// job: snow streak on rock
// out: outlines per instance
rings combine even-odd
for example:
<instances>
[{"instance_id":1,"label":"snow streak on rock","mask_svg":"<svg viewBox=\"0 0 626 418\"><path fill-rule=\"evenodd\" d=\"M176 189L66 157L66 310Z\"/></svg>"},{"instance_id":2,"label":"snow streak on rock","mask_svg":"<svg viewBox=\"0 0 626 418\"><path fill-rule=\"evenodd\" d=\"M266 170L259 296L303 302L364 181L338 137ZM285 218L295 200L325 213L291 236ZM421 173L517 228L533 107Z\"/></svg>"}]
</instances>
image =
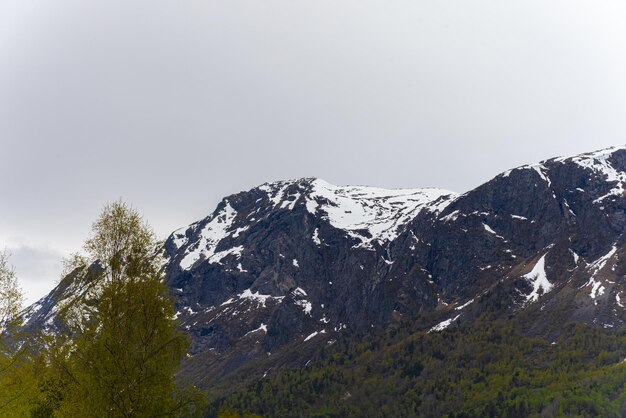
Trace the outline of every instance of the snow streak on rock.
<instances>
[{"instance_id":1,"label":"snow streak on rock","mask_svg":"<svg viewBox=\"0 0 626 418\"><path fill-rule=\"evenodd\" d=\"M430 329L429 332L437 332L445 330L448 327L459 318L461 314L459 314L453 318L448 319L441 322Z\"/></svg>"},{"instance_id":2,"label":"snow streak on rock","mask_svg":"<svg viewBox=\"0 0 626 418\"><path fill-rule=\"evenodd\" d=\"M257 291L253 293L250 289L246 289L241 293L237 295L233 298L231 298L222 303L221 306L229 305L239 300L248 300L253 301L260 305L260 306L265 307L268 300L278 301L279 302L283 300L284 296L276 296L260 294L261 293Z\"/></svg>"},{"instance_id":3,"label":"snow streak on rock","mask_svg":"<svg viewBox=\"0 0 626 418\"><path fill-rule=\"evenodd\" d=\"M526 302L534 302L538 300L539 296L553 290L553 284L548 281L545 270L545 261L546 253L539 260L530 272L521 277L529 281L533 288L532 292L526 297Z\"/></svg>"}]
</instances>

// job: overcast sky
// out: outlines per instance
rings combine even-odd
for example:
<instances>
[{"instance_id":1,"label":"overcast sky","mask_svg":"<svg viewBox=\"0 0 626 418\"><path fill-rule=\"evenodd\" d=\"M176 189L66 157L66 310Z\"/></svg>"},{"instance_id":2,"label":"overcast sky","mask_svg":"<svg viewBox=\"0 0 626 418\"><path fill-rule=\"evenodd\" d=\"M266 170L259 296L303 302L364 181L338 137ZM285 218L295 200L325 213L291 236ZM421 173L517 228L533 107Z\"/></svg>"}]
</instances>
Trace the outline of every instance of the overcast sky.
<instances>
[{"instance_id":1,"label":"overcast sky","mask_svg":"<svg viewBox=\"0 0 626 418\"><path fill-rule=\"evenodd\" d=\"M209 214L221 197L271 180L315 176L336 184L364 184L385 187L440 187L464 193L505 169L558 155L571 154L626 143L626 1L443 1L323 1L151 0L135 1L1 0L0 5L0 248L7 246L30 303L51 289L61 269L59 261L68 252L78 250L103 204L121 197L139 209L162 236Z\"/></svg>"}]
</instances>

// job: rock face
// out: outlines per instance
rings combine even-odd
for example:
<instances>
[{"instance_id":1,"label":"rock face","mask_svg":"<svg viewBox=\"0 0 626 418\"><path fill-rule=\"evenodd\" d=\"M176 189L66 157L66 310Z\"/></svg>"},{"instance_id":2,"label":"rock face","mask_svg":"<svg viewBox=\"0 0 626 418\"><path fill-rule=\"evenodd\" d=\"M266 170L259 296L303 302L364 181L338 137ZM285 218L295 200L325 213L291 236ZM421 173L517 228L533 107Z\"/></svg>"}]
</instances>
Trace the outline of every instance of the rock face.
<instances>
[{"instance_id":1,"label":"rock face","mask_svg":"<svg viewBox=\"0 0 626 418\"><path fill-rule=\"evenodd\" d=\"M621 327L626 319L625 245L626 211L626 148L614 148L567 158L557 158L513 169L462 195L436 189L390 190L366 187L336 187L316 178L268 184L225 198L210 216L175 232L165 242L167 276L177 303L179 319L192 336L192 350L183 372L207 388L243 369L252 374L267 372L262 368L305 362L308 347L332 344L335 334L346 332L361 334L396 321L419 320L434 333L458 321L470 321L480 315L493 314L519 318L530 334L557 335L566 323L583 322L607 328ZM49 327L54 324L55 307L82 292L81 274L68 277L48 296L27 310L27 325Z\"/></svg>"},{"instance_id":2,"label":"rock face","mask_svg":"<svg viewBox=\"0 0 626 418\"><path fill-rule=\"evenodd\" d=\"M364 187L337 187L317 179L302 179L297 181L272 183L224 199L213 214L187 228L174 232L165 244L169 263L167 273L180 304L180 318L194 336L194 352L210 349L222 350L249 333L263 334L264 349L269 352L291 340L347 328L360 332L389 321L394 311L408 314L436 305L434 293L426 281L419 279L423 272L398 271L390 257L390 244L404 231L411 220L422 213L433 218L457 196L453 193L435 189L409 190L388 190Z\"/></svg>"},{"instance_id":3,"label":"rock face","mask_svg":"<svg viewBox=\"0 0 626 418\"><path fill-rule=\"evenodd\" d=\"M443 300L460 303L498 289L505 299L497 301L499 305L522 315L539 314L527 324L537 333L556 332L569 322L583 322L609 327L621 326L625 317L621 306L624 266L619 257L624 251L625 210L624 185L626 178L626 150L619 148L568 158L558 158L508 171L454 201L440 215L426 240L430 244L417 258L426 259ZM417 224L413 227L422 232L427 228Z\"/></svg>"}]
</instances>

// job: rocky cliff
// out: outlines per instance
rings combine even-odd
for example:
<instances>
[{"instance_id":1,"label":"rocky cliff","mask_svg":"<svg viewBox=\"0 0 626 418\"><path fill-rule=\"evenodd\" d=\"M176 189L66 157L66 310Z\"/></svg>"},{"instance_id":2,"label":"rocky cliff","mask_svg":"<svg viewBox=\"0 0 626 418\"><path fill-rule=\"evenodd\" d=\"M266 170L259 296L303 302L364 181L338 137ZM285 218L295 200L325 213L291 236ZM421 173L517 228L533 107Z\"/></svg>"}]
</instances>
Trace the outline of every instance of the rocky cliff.
<instances>
[{"instance_id":1,"label":"rocky cliff","mask_svg":"<svg viewBox=\"0 0 626 418\"><path fill-rule=\"evenodd\" d=\"M361 335L395 322L416 321L431 333L485 315L507 316L522 323L529 334L557 337L567 323L582 322L605 328L616 328L624 325L626 296L624 231L626 227L626 148L619 147L571 157L551 159L540 163L515 168L462 195L438 189L390 190L368 187L336 187L316 178L270 183L224 198L211 215L171 234L164 244L167 277L177 301L178 317L194 342L183 372L207 388L242 372L258 377L271 370L305 363L311 351L332 343L340 332ZM27 325L52 329L58 305L70 303L88 291L88 272L73 272L49 295L25 311Z\"/></svg>"}]
</instances>

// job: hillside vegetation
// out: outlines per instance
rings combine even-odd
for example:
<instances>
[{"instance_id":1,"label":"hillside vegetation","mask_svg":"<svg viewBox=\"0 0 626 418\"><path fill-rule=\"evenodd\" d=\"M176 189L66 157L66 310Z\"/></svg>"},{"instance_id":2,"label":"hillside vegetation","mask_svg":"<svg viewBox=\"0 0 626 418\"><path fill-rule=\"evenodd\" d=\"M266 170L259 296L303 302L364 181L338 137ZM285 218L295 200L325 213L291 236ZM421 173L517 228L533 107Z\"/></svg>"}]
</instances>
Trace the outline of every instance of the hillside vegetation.
<instances>
[{"instance_id":1,"label":"hillside vegetation","mask_svg":"<svg viewBox=\"0 0 626 418\"><path fill-rule=\"evenodd\" d=\"M215 410L236 410L257 413L263 416L362 417L386 416L391 417L426 416L468 417L589 416L618 417L626 415L626 362L626 333L608 331L581 325L569 326L557 341L524 337L514 325L478 321L474 325L454 327L439 333L410 333L410 328L391 329L385 334L372 337L363 342L345 339L322 351L318 358L307 367L264 379L246 389L215 402Z\"/></svg>"}]
</instances>

